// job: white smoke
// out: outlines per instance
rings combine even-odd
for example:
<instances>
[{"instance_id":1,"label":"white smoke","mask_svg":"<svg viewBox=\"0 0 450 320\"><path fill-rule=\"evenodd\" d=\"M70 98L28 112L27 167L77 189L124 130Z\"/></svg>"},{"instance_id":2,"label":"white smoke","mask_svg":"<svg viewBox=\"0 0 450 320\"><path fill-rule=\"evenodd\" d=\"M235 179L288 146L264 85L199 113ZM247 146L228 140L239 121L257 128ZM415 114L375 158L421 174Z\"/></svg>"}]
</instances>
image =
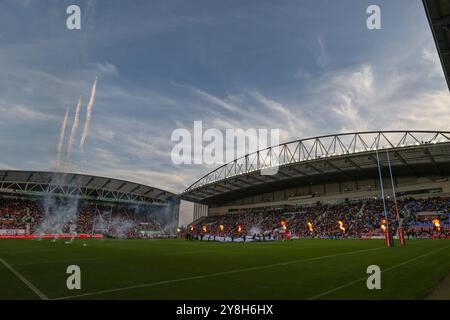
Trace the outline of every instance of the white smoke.
<instances>
[{"instance_id":1,"label":"white smoke","mask_svg":"<svg viewBox=\"0 0 450 320\"><path fill-rule=\"evenodd\" d=\"M123 239L127 237L131 231L133 231L137 223L125 215L119 215L113 214L113 209L112 209L105 211L99 211L95 216L93 228L93 232L99 232L115 238Z\"/></svg>"},{"instance_id":2,"label":"white smoke","mask_svg":"<svg viewBox=\"0 0 450 320\"><path fill-rule=\"evenodd\" d=\"M96 90L97 82L98 78L96 78L94 82L92 87L91 94L87 107L85 124L80 142L80 150L82 154L84 150L84 146L89 132L91 122L92 112L95 100L96 94Z\"/></svg>"},{"instance_id":3,"label":"white smoke","mask_svg":"<svg viewBox=\"0 0 450 320\"><path fill-rule=\"evenodd\" d=\"M60 132L59 138L56 151L56 169L59 170L61 165L61 154L65 136L65 132L67 124L68 116L69 112L69 108L67 108L63 120L61 127Z\"/></svg>"},{"instance_id":4,"label":"white smoke","mask_svg":"<svg viewBox=\"0 0 450 320\"><path fill-rule=\"evenodd\" d=\"M250 235L252 235L257 234L257 235L262 233L262 230L260 226L256 225L255 225L251 227L248 233Z\"/></svg>"},{"instance_id":5,"label":"white smoke","mask_svg":"<svg viewBox=\"0 0 450 320\"><path fill-rule=\"evenodd\" d=\"M106 234L108 231L109 226L112 212L112 208L111 210L107 212L103 212L99 210L96 214L94 218L93 225L93 232L100 232Z\"/></svg>"},{"instance_id":6,"label":"white smoke","mask_svg":"<svg viewBox=\"0 0 450 320\"><path fill-rule=\"evenodd\" d=\"M109 234L113 236L120 239L124 239L127 238L129 233L134 230L135 224L132 220L119 216L121 217L114 217L111 221L109 227Z\"/></svg>"},{"instance_id":7,"label":"white smoke","mask_svg":"<svg viewBox=\"0 0 450 320\"><path fill-rule=\"evenodd\" d=\"M50 194L43 199L44 203L44 216L40 224L36 230L35 233L39 235L46 234L53 234L72 233L76 228L76 223L78 207L78 199L62 199ZM52 183L61 183L56 176Z\"/></svg>"},{"instance_id":8,"label":"white smoke","mask_svg":"<svg viewBox=\"0 0 450 320\"><path fill-rule=\"evenodd\" d=\"M72 151L72 147L76 132L79 126L79 116L82 98L81 96L80 96L77 104L74 118L69 138L67 147L66 156L64 164L64 171L66 171L69 169L71 160Z\"/></svg>"},{"instance_id":9,"label":"white smoke","mask_svg":"<svg viewBox=\"0 0 450 320\"><path fill-rule=\"evenodd\" d=\"M141 207L136 205L133 212L132 207L129 207L125 210L111 208L110 210L100 211L96 214L93 225L93 232L97 233L101 233L111 237L123 239L132 236L139 236L140 231L154 231L160 234L175 234L174 229L175 231L177 225L173 223L172 219L171 212L167 210L167 206L158 207L150 206Z\"/></svg>"}]
</instances>

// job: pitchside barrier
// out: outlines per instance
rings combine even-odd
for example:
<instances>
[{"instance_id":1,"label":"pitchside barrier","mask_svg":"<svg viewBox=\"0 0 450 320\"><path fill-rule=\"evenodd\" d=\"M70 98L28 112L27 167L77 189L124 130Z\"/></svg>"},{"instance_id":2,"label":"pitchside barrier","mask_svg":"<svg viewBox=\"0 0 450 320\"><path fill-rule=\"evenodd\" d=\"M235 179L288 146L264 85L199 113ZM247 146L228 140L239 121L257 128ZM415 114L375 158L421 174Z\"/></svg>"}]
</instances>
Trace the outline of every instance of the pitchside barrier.
<instances>
[{"instance_id":1,"label":"pitchside barrier","mask_svg":"<svg viewBox=\"0 0 450 320\"><path fill-rule=\"evenodd\" d=\"M235 237L235 238L219 236L206 235L200 240L204 241L208 241L227 242L244 242L244 241L243 237ZM277 239L265 237L263 241L263 238L261 237L262 238L256 237L254 240L252 236L247 236L245 240L245 242L249 242L268 241L274 241Z\"/></svg>"},{"instance_id":2,"label":"pitchside barrier","mask_svg":"<svg viewBox=\"0 0 450 320\"><path fill-rule=\"evenodd\" d=\"M46 238L44 239L51 238L51 239L58 238L70 239L73 238L101 238L105 237L101 234L79 234L75 235L71 234L48 234L38 235L32 234L34 235L0 235L0 239L41 239Z\"/></svg>"}]
</instances>

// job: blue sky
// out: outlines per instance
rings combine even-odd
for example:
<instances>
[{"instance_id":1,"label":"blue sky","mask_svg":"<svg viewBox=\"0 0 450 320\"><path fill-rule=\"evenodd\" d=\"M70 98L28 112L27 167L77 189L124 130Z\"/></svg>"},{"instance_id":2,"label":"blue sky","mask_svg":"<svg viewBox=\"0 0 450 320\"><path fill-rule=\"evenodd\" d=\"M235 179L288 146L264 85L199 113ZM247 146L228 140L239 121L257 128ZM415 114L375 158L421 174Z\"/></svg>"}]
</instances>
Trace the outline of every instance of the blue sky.
<instances>
[{"instance_id":1,"label":"blue sky","mask_svg":"<svg viewBox=\"0 0 450 320\"><path fill-rule=\"evenodd\" d=\"M73 116L77 99L82 94L84 110L93 80L99 77L91 130L86 144L84 172L131 180L179 192L213 168L205 165L179 166L172 164L170 154L174 144L170 140L172 131L178 128L192 129L194 120L201 120L207 128L280 128L282 142L317 135L349 131L389 129L448 129L450 98L421 1L307 0L286 1L246 0L149 1L101 0L92 1L32 0L3 0L0 6L0 169L53 170L56 145L62 118L68 106ZM82 12L82 30L69 31L66 27L66 7L71 4L80 5ZM369 4L380 5L382 29L373 31L366 28L366 9ZM71 171L79 172L80 155L75 152Z\"/></svg>"}]
</instances>

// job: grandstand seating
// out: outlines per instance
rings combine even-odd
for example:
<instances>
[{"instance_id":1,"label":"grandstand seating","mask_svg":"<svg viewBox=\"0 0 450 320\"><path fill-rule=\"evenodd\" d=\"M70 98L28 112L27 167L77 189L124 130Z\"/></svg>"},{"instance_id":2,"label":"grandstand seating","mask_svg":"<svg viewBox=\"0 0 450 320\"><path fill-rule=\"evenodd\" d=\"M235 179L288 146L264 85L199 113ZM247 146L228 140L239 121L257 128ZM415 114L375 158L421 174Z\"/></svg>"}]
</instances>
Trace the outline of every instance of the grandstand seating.
<instances>
[{"instance_id":1,"label":"grandstand seating","mask_svg":"<svg viewBox=\"0 0 450 320\"><path fill-rule=\"evenodd\" d=\"M207 217L195 224L192 232L197 235L204 235L227 236L235 238L244 236L269 235L274 238L277 233L281 233L281 221L285 221L289 233L296 237L341 237L354 238L383 236L380 225L384 215L383 204L381 200L374 199L365 201L349 201L339 204L324 204L318 203L314 206L275 208L262 210L258 209L247 209L234 213ZM97 204L86 202L79 202L77 206L76 217L65 222L61 232L68 233L75 231L79 233L99 233L109 236L125 238L133 238L142 237L146 232L163 229L151 214L147 214L136 207L116 206L108 204ZM406 234L410 237L439 237L446 236L450 230L450 198L438 198L420 199L406 198L398 201L398 206ZM0 229L24 229L29 225L30 233L40 232L38 228L46 217L45 201L41 199L24 199L0 197ZM395 207L394 202L387 200L388 224L394 233L397 227L395 216ZM441 227L439 233L431 220L438 215ZM339 229L338 221L342 221L345 232ZM313 226L312 233L308 228L308 221ZM188 229L180 232L190 232Z\"/></svg>"},{"instance_id":2,"label":"grandstand seating","mask_svg":"<svg viewBox=\"0 0 450 320\"><path fill-rule=\"evenodd\" d=\"M103 205L80 201L76 206L76 211L73 219L66 218L60 230L50 230L54 233L70 233L74 232L83 234L100 233L106 236L129 238L144 237L147 231L163 232L161 226L152 215L145 211L145 208L109 205ZM19 229L24 230L28 227L31 234L41 232L39 228L43 223L47 216L52 215L57 215L62 211L66 209L62 201L53 205L51 209L45 209L47 205L45 199L29 199L9 197L0 197L0 230L10 230Z\"/></svg>"},{"instance_id":3,"label":"grandstand seating","mask_svg":"<svg viewBox=\"0 0 450 320\"><path fill-rule=\"evenodd\" d=\"M294 237L345 237L350 238L373 237L382 237L381 222L384 217L383 204L381 200L373 199L365 201L346 202L341 204L333 204L329 205L317 203L316 205L308 207L296 207L258 210L254 209L243 210L236 213L229 213L224 215L210 216L199 223L195 224L193 232L199 235L203 234L219 236L229 236L238 237L243 235L252 236L259 234L273 235L281 226L281 221L286 221L287 228ZM401 200L397 203L405 232L408 237L444 237L450 232L450 198L441 198L419 199L407 198ZM395 203L387 199L388 223L391 231L395 233L398 226L395 213ZM433 216L439 216L441 228L439 232L431 220ZM339 228L338 221L342 221L346 232L344 232ZM308 228L308 221L314 227L312 233Z\"/></svg>"}]
</instances>

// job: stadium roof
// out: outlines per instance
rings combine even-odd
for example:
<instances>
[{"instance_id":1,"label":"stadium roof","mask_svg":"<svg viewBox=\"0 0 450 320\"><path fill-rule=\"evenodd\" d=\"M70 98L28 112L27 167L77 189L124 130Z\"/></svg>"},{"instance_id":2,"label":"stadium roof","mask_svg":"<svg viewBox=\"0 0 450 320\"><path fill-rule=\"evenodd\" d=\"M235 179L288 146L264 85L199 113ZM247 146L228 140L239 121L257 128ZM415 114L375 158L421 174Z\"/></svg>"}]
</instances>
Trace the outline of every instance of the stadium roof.
<instances>
[{"instance_id":1,"label":"stadium roof","mask_svg":"<svg viewBox=\"0 0 450 320\"><path fill-rule=\"evenodd\" d=\"M158 203L164 203L175 194L170 192L149 186L127 181L105 177L71 173L28 171L0 170L0 192L26 194L31 195L56 194L69 197L74 196L79 196L88 199L111 201Z\"/></svg>"},{"instance_id":2,"label":"stadium roof","mask_svg":"<svg viewBox=\"0 0 450 320\"><path fill-rule=\"evenodd\" d=\"M395 176L408 175L412 176L431 175L441 177L450 174L450 132L424 131L372 131L329 135L294 141L258 151L237 159L220 167L204 176L193 184L182 193L182 199L210 204L217 204L252 195L295 187L320 183L342 182L378 178L376 153L378 153L382 167L387 165L386 151L389 151L391 162ZM264 175L261 173L270 173L270 169L279 167L277 173L272 175Z\"/></svg>"},{"instance_id":3,"label":"stadium roof","mask_svg":"<svg viewBox=\"0 0 450 320\"><path fill-rule=\"evenodd\" d=\"M424 6L433 35L439 55L444 71L445 77L450 90L450 0L423 0Z\"/></svg>"}]
</instances>

